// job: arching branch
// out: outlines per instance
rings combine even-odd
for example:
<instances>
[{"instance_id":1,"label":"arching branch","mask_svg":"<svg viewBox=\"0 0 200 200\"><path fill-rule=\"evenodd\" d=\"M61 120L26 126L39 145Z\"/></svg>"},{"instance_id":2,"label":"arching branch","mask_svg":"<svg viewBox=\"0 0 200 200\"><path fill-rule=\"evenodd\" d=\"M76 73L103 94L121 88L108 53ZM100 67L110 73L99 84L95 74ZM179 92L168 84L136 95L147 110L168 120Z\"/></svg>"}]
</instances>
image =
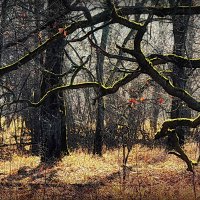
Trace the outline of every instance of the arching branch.
<instances>
[{"instance_id":1,"label":"arching branch","mask_svg":"<svg viewBox=\"0 0 200 200\"><path fill-rule=\"evenodd\" d=\"M170 129L174 129L179 126L187 126L192 128L196 128L199 124L200 126L200 115L197 116L197 117L193 119L183 118L170 119L165 121L162 125L161 129L159 130L155 136L155 139L159 139L168 135L169 134L168 130Z\"/></svg>"}]
</instances>

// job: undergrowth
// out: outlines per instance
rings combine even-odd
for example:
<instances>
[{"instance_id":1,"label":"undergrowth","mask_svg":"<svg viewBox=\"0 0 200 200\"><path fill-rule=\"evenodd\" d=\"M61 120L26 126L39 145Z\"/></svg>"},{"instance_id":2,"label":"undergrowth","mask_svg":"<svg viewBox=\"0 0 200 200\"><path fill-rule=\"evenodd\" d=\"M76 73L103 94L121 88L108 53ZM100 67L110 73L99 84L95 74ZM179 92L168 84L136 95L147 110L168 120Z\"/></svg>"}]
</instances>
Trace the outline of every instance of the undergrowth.
<instances>
[{"instance_id":1,"label":"undergrowth","mask_svg":"<svg viewBox=\"0 0 200 200\"><path fill-rule=\"evenodd\" d=\"M35 199L108 199L138 199L149 200L153 199L168 200L189 200L200 199L200 170L198 165L195 169L195 175L187 171L184 163L173 155L168 155L164 149L160 148L150 148L138 145L135 145L129 157L126 169L126 179L122 180L122 150L120 149L105 151L102 157L95 156L88 154L82 150L71 152L70 156L66 156L59 162L52 166L41 165L39 157L12 153L9 154L9 159L1 158L0 165L0 177L1 181L0 188L0 199ZM185 148L189 156L193 159L198 158L198 152L195 151L197 144L187 144Z\"/></svg>"}]
</instances>

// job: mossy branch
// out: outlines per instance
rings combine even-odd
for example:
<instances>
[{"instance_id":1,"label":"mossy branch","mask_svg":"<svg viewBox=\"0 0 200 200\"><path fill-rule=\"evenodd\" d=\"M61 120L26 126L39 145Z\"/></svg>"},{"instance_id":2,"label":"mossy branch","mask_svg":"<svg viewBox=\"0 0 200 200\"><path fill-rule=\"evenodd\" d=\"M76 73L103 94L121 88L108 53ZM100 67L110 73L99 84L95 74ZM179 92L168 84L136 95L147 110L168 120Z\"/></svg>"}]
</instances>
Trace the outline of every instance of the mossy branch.
<instances>
[{"instance_id":1,"label":"mossy branch","mask_svg":"<svg viewBox=\"0 0 200 200\"><path fill-rule=\"evenodd\" d=\"M60 33L57 33L49 39L45 41L42 45L38 46L37 48L32 51L31 51L21 58L15 62L9 65L8 65L1 67L0 68L0 76L2 76L7 73L18 69L21 66L25 64L31 60L36 56L43 51L54 41L60 37L62 37Z\"/></svg>"},{"instance_id":2,"label":"mossy branch","mask_svg":"<svg viewBox=\"0 0 200 200\"><path fill-rule=\"evenodd\" d=\"M170 130L168 129L174 129L179 126L187 126L192 128L196 128L199 124L200 126L200 115L197 116L197 117L193 119L185 118L179 118L166 120L162 125L161 129L159 130L155 136L155 139L159 139L168 135L171 132L167 132Z\"/></svg>"},{"instance_id":3,"label":"mossy branch","mask_svg":"<svg viewBox=\"0 0 200 200\"><path fill-rule=\"evenodd\" d=\"M188 158L188 157L180 146L179 143L179 139L176 133L175 134L175 130L169 131L170 135L171 133L173 147L176 152L171 151L170 153L169 151L169 154L173 154L180 158L181 159L186 163L188 168L186 169L189 171L193 172L193 165L196 165L196 162L194 162Z\"/></svg>"},{"instance_id":4,"label":"mossy branch","mask_svg":"<svg viewBox=\"0 0 200 200\"><path fill-rule=\"evenodd\" d=\"M187 165L187 170L193 172L193 166L198 164L199 163L199 159L198 158L197 162L190 160L186 154L180 146L179 141L179 139L176 133L175 128L179 126L187 126L192 128L196 128L200 123L200 115L197 116L197 117L193 119L185 118L181 118L166 120L162 125L161 129L159 130L155 136L155 139L159 139L166 136L170 135L172 140L172 144L174 149L176 152L172 151L169 152L169 154L173 154L175 155L184 161Z\"/></svg>"},{"instance_id":5,"label":"mossy branch","mask_svg":"<svg viewBox=\"0 0 200 200\"><path fill-rule=\"evenodd\" d=\"M169 62L176 64L178 64L179 67L191 68L196 69L196 68L200 68L200 58L198 58L192 59L181 56L180 56L173 54L164 55L158 54L153 54L148 57L152 63L154 65L165 64Z\"/></svg>"},{"instance_id":6,"label":"mossy branch","mask_svg":"<svg viewBox=\"0 0 200 200\"><path fill-rule=\"evenodd\" d=\"M151 21L151 16L150 14L146 24L137 31L134 42L134 50L132 50L122 47L117 46L123 51L130 54L135 57L143 73L147 74L156 82L169 94L173 96L179 97L181 99L192 109L198 111L200 111L200 101L195 100L188 92L181 88L175 87L170 80L161 74L153 65L153 64L150 59L146 58L143 53L141 49L141 42L143 37L146 30L145 27L148 23L148 21ZM178 55L177 58L179 58Z\"/></svg>"},{"instance_id":7,"label":"mossy branch","mask_svg":"<svg viewBox=\"0 0 200 200\"><path fill-rule=\"evenodd\" d=\"M150 60L146 58L142 52L140 51L141 52L136 52L134 55L143 73L147 74L148 75L156 82L169 94L177 97L184 101L188 106L189 107L192 109L200 112L200 102L199 100L195 100L188 92L181 88L177 87L174 86L170 80L163 75L155 68Z\"/></svg>"},{"instance_id":8,"label":"mossy branch","mask_svg":"<svg viewBox=\"0 0 200 200\"><path fill-rule=\"evenodd\" d=\"M119 16L119 12L121 14L118 10L119 9L114 8L116 7L114 5L112 11L112 16L113 22L121 24L131 29L133 29L138 30L142 28L143 26L142 24L132 20L129 20L124 17L120 15Z\"/></svg>"},{"instance_id":9,"label":"mossy branch","mask_svg":"<svg viewBox=\"0 0 200 200\"><path fill-rule=\"evenodd\" d=\"M29 52L15 62L11 64L4 66L0 66L0 76L2 76L5 74L18 69L20 67L28 62L34 58L39 54L48 48L52 43L53 42L62 37L63 37L63 33L59 33L59 32L55 34L51 37L51 38L47 40L42 44L36 48L32 51ZM108 21L110 18L106 12L101 12L103 13L98 14L93 17L91 21L85 20L83 20L77 21L64 28L68 35L72 33L78 29L79 28L86 28L86 27L106 21Z\"/></svg>"},{"instance_id":10,"label":"mossy branch","mask_svg":"<svg viewBox=\"0 0 200 200\"><path fill-rule=\"evenodd\" d=\"M97 82L86 82L74 84L64 85L53 88L47 91L41 98L38 102L33 102L29 100L25 99L18 100L14 100L13 102L6 104L9 105L15 103L26 103L28 106L33 107L37 107L44 103L45 100L51 95L55 93L63 90L87 88L99 88L99 89L101 92L101 96L97 96L94 100L96 101L100 97L115 93L116 93L119 88L124 85L128 83L132 80L138 77L141 73L142 72L138 69L120 79L113 84L113 86L109 87L105 87L105 86ZM3 106L5 106L4 104Z\"/></svg>"},{"instance_id":11,"label":"mossy branch","mask_svg":"<svg viewBox=\"0 0 200 200\"><path fill-rule=\"evenodd\" d=\"M144 26L134 21L128 20L122 16L128 15L141 14L150 13L154 15L158 15L159 16L162 12L162 16L171 14L176 15L185 14L183 15L192 14L200 14L200 6L190 7L189 6L172 8L153 8L148 7L148 8L141 7L141 8L137 7L133 7L129 6L131 7L123 7L119 9L114 9L113 11L112 18L115 20L111 22L114 23L118 23L130 28L138 30L142 28ZM36 56L48 48L48 47L52 42L61 37L63 37L63 34L57 33L56 34L46 41L41 45L32 51L29 52L21 58L15 62L11 64L4 66L0 66L0 76L17 69L21 66L33 59ZM77 21L66 27L65 30L66 31L68 35L72 33L76 30L80 28L84 28L98 24L102 22L109 21L111 18L110 13L106 11L104 11L92 17L91 20L83 20ZM22 38L23 41L27 39L28 38ZM8 45L12 47L13 44ZM35 32L37 31L32 31Z\"/></svg>"},{"instance_id":12,"label":"mossy branch","mask_svg":"<svg viewBox=\"0 0 200 200\"><path fill-rule=\"evenodd\" d=\"M16 101L11 102L13 103L25 103L29 105L27 106L33 107L37 107L43 104L46 99L51 95L57 92L64 90L78 89L85 88L102 88L102 87L99 83L95 82L83 82L85 83L81 83L73 85L69 84L71 85L65 85L56 87L49 90L44 94L38 102L33 102L29 100L25 99L18 100Z\"/></svg>"}]
</instances>

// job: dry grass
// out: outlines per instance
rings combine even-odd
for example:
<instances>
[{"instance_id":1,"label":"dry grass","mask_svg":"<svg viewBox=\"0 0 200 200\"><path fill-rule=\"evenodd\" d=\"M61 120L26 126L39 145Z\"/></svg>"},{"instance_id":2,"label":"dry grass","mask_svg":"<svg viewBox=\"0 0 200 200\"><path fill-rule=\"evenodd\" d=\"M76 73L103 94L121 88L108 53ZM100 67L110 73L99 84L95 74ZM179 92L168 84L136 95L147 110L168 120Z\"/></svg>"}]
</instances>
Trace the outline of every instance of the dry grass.
<instances>
[{"instance_id":1,"label":"dry grass","mask_svg":"<svg viewBox=\"0 0 200 200\"><path fill-rule=\"evenodd\" d=\"M195 176L190 172L186 172L186 167L184 163L172 155L168 155L163 149L156 148L150 149L136 145L129 157L128 163L126 180L122 181L122 150L106 151L102 158L90 155L82 151L72 152L70 156L64 157L62 161L52 166L44 166L40 165L39 158L31 156L22 156L14 154L11 159L0 161L0 178L1 180L0 199L50 199L122 199L165 200L194 200L194 181L196 189L196 199L200 199L200 170L197 166ZM192 159L196 159L197 156L195 143L186 145L186 151Z\"/></svg>"}]
</instances>

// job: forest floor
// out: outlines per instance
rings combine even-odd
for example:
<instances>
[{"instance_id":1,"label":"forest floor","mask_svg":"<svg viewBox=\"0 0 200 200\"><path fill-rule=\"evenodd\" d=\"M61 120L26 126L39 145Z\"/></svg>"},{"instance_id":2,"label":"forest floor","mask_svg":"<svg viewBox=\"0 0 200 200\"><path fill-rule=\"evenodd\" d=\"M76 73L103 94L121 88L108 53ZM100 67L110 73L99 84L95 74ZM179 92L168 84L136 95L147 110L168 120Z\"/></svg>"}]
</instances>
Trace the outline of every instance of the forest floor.
<instances>
[{"instance_id":1,"label":"forest floor","mask_svg":"<svg viewBox=\"0 0 200 200\"><path fill-rule=\"evenodd\" d=\"M2 157L0 161L0 199L5 200L9 199L12 200L37 200L41 199L66 200L86 199L90 200L95 199L103 200L112 199L153 200L200 200L200 166L195 167L195 173L187 172L185 163L173 155L168 155L164 149L143 147L139 145L135 145L129 157L126 172L126 178L123 182L122 167L122 150L111 150L105 151L102 158L88 154L81 150L72 152L70 156L67 156L53 166L47 166L41 165L38 157L8 153L6 157ZM185 148L191 159L197 159L198 153L196 144L190 143Z\"/></svg>"}]
</instances>

